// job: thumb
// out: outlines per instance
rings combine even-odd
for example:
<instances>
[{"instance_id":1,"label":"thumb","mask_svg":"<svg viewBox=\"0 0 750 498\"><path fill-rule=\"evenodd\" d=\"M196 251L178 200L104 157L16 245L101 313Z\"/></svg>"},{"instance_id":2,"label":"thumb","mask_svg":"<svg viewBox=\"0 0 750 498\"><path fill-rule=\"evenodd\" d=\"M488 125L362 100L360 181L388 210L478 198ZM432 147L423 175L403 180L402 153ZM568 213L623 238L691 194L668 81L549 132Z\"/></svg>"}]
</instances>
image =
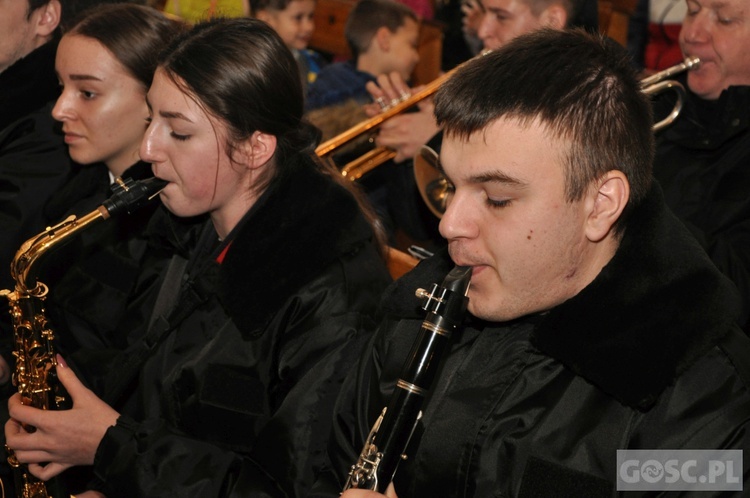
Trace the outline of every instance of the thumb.
<instances>
[{"instance_id":1,"label":"thumb","mask_svg":"<svg viewBox=\"0 0 750 498\"><path fill-rule=\"evenodd\" d=\"M51 463L44 465L33 463L29 463L28 468L30 473L42 481L46 481L58 475L72 466L56 463Z\"/></svg>"},{"instance_id":2,"label":"thumb","mask_svg":"<svg viewBox=\"0 0 750 498\"><path fill-rule=\"evenodd\" d=\"M391 482L388 487L386 491L386 497L389 498L398 498L395 489L393 482Z\"/></svg>"}]
</instances>

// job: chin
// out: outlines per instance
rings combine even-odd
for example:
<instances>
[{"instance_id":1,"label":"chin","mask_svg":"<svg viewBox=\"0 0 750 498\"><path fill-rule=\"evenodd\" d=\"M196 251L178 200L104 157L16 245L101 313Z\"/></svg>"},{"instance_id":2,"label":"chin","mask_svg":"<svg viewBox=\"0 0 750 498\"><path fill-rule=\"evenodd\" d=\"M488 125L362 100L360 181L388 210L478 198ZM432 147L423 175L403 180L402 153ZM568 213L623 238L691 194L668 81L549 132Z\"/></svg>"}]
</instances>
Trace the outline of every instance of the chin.
<instances>
[{"instance_id":1,"label":"chin","mask_svg":"<svg viewBox=\"0 0 750 498\"><path fill-rule=\"evenodd\" d=\"M718 84L707 81L704 79L692 79L688 78L688 86L692 92L701 98L707 100L714 100L718 99L722 91Z\"/></svg>"}]
</instances>

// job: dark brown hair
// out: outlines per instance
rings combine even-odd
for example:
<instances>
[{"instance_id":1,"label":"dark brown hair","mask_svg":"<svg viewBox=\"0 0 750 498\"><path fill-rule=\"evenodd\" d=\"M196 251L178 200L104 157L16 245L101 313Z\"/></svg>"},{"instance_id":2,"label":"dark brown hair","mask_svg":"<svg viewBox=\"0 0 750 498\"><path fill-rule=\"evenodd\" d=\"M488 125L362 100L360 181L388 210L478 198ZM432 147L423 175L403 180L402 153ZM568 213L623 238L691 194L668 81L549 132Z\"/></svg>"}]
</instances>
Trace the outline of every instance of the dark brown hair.
<instances>
[{"instance_id":1,"label":"dark brown hair","mask_svg":"<svg viewBox=\"0 0 750 498\"><path fill-rule=\"evenodd\" d=\"M435 114L446 135L464 139L500 118L516 119L523 124L538 118L553 135L571 144L564 160L567 199L571 202L581 199L592 182L610 170L620 170L627 176L630 186L630 201L615 229L619 232L632 206L639 204L646 195L651 185L654 148L651 107L640 86L626 52L612 40L579 29L570 31L543 29L517 38L497 51L470 61L439 89L435 99Z\"/></svg>"},{"instance_id":2,"label":"dark brown hair","mask_svg":"<svg viewBox=\"0 0 750 498\"><path fill-rule=\"evenodd\" d=\"M418 18L411 8L394 0L359 0L352 8L346 21L344 34L350 49L355 58L368 49L377 31L382 27L386 27L390 32L394 33L405 24L406 19L411 19L417 22Z\"/></svg>"},{"instance_id":3,"label":"dark brown hair","mask_svg":"<svg viewBox=\"0 0 750 498\"><path fill-rule=\"evenodd\" d=\"M159 11L150 7L128 3L100 4L85 12L83 17L65 35L79 35L94 39L103 44L127 70L132 76L141 82L146 90L150 87L157 64L159 52L179 33L185 29L185 25L177 21L169 19Z\"/></svg>"}]
</instances>

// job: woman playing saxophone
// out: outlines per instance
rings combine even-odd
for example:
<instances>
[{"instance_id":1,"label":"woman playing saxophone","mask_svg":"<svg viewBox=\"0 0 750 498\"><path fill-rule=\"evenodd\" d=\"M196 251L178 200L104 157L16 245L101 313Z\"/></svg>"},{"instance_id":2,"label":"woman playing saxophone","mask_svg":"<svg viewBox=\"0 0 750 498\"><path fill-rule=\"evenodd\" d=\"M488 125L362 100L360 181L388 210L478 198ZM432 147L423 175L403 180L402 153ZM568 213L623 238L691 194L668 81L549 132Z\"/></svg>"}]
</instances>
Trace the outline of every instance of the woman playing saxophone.
<instances>
[{"instance_id":1,"label":"woman playing saxophone","mask_svg":"<svg viewBox=\"0 0 750 498\"><path fill-rule=\"evenodd\" d=\"M143 327L143 337L106 363L112 370L74 375L86 352L69 357L69 369L62 361L58 376L73 400L72 410L50 413L22 405L16 395L10 401L11 420L6 426L7 442L35 476L45 479L74 466L89 466L98 479L88 487L109 497L157 496L305 495L322 458L334 397L355 356L361 331L369 325L381 290L390 282L376 234L357 198L338 176L313 159L317 132L302 121L303 101L296 63L274 30L253 18L202 22L170 44L163 53L147 96L150 117L139 155L152 165L155 176L168 182L160 197L165 208L151 220L156 242L174 254L159 281L159 293L151 303L135 303L120 329ZM36 433L24 432L22 423L36 425Z\"/></svg>"}]
</instances>

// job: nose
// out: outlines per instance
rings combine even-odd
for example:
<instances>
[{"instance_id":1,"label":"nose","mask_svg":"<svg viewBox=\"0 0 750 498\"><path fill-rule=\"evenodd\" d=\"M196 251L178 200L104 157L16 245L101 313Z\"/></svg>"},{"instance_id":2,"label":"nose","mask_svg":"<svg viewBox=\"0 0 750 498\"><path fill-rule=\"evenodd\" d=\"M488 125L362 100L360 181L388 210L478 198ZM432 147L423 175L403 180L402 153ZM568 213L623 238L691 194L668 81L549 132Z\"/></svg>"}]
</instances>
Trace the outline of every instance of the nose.
<instances>
[{"instance_id":1,"label":"nose","mask_svg":"<svg viewBox=\"0 0 750 498\"><path fill-rule=\"evenodd\" d=\"M709 41L711 35L710 26L710 22L706 9L702 9L692 16L687 15L683 21L680 36L684 43L693 44L704 43Z\"/></svg>"},{"instance_id":2,"label":"nose","mask_svg":"<svg viewBox=\"0 0 750 498\"><path fill-rule=\"evenodd\" d=\"M485 12L482 16L477 31L477 35L482 41L485 49L492 49L496 48L490 42L488 47L488 41L493 37L495 29L495 22L493 18L493 14L489 12Z\"/></svg>"},{"instance_id":3,"label":"nose","mask_svg":"<svg viewBox=\"0 0 750 498\"><path fill-rule=\"evenodd\" d=\"M315 23L313 18L305 18L303 22L303 29L306 33L308 32L312 33L314 31L315 27Z\"/></svg>"},{"instance_id":4,"label":"nose","mask_svg":"<svg viewBox=\"0 0 750 498\"><path fill-rule=\"evenodd\" d=\"M159 146L154 123L152 121L147 128L140 145L139 152L140 158L145 162L153 164L159 162L162 158L162 154Z\"/></svg>"},{"instance_id":5,"label":"nose","mask_svg":"<svg viewBox=\"0 0 750 498\"><path fill-rule=\"evenodd\" d=\"M445 211L439 224L439 232L447 241L464 238L472 238L476 236L477 232L477 226L471 214L476 211L470 205L470 199L457 192L450 197Z\"/></svg>"},{"instance_id":6,"label":"nose","mask_svg":"<svg viewBox=\"0 0 750 498\"><path fill-rule=\"evenodd\" d=\"M53 118L58 121L64 122L73 119L74 115L74 109L71 103L71 97L63 88L63 90L56 102L51 112Z\"/></svg>"}]
</instances>

